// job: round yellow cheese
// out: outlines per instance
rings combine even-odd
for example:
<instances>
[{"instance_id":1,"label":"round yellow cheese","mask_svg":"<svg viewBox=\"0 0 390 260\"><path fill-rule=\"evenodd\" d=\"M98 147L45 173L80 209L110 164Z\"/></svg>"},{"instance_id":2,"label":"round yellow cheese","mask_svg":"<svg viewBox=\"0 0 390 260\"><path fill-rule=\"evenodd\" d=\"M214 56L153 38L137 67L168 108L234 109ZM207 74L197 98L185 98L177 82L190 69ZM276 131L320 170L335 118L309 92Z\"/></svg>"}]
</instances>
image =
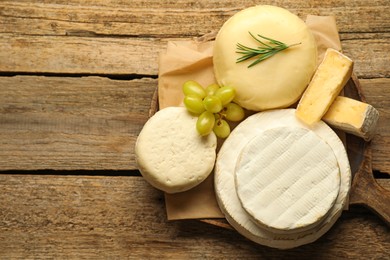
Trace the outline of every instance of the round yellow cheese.
<instances>
[{"instance_id":1,"label":"round yellow cheese","mask_svg":"<svg viewBox=\"0 0 390 260\"><path fill-rule=\"evenodd\" d=\"M222 27L218 33L216 38L213 57L215 77L219 84L225 86L233 86L236 90L236 102L246 109L258 111L263 110L288 107L299 99L309 82L316 68L317 50L315 39L306 25L301 19L287 10L279 7L264 5L259 5L242 10L231 17ZM256 49L260 44L252 38L249 32L255 35L261 35L290 45L299 43L298 45L292 46L249 68L248 67L256 58L237 63L242 54L237 53L237 43ZM270 43L266 39L264 43Z\"/></svg>"}]
</instances>

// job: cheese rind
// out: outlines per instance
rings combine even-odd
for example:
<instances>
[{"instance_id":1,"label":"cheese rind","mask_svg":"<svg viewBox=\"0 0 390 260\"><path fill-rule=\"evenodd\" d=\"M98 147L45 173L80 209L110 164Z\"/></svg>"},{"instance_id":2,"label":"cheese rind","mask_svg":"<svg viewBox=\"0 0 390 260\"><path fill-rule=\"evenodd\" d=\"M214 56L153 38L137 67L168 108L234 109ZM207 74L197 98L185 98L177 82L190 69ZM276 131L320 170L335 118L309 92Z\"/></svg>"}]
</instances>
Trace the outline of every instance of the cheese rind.
<instances>
[{"instance_id":1,"label":"cheese rind","mask_svg":"<svg viewBox=\"0 0 390 260\"><path fill-rule=\"evenodd\" d=\"M281 109L263 112L252 115L243 121L236 127L225 141L218 154L214 174L214 180L216 196L219 206L229 223L241 234L254 242L271 247L283 249L292 248L315 241L331 228L340 215L347 202L347 198L349 193L351 182L351 173L348 158L343 144L339 138L330 127L321 121L310 127L298 120L295 115L295 109ZM267 129L283 126L293 126L300 127L312 130L321 138L326 141L331 148L337 159L340 171L340 189L335 203L329 213L322 222L311 229L301 232L290 234L276 234L256 225L241 205L235 189L234 172L239 155L246 143L259 133Z\"/></svg>"},{"instance_id":2,"label":"cheese rind","mask_svg":"<svg viewBox=\"0 0 390 260\"><path fill-rule=\"evenodd\" d=\"M196 130L196 126L197 117L192 116L184 107L168 107L159 111L150 118L145 124L136 141L135 152L137 164L140 171L145 180L155 187L168 193L175 193L185 191L190 189L201 183L212 171L216 156L216 149L217 141L216 136L212 133L205 137L201 137Z\"/></svg>"},{"instance_id":3,"label":"cheese rind","mask_svg":"<svg viewBox=\"0 0 390 260\"><path fill-rule=\"evenodd\" d=\"M288 107L299 99L310 80L317 66L317 48L315 40L311 32L305 23L299 17L285 9L276 6L260 5L242 10L231 17L221 28L216 37L213 56L214 70L216 79L221 86L233 86L236 91L235 102L247 109L257 111L275 108ZM247 66L255 60L253 59L238 63L236 61L241 55L237 53L237 43L250 47L256 48L260 44L251 37L248 31L255 35L260 35L280 41L288 45L300 43L280 52L250 68Z\"/></svg>"},{"instance_id":4,"label":"cheese rind","mask_svg":"<svg viewBox=\"0 0 390 260\"><path fill-rule=\"evenodd\" d=\"M246 211L258 225L275 233L283 234L307 230L321 222L333 206L339 192L340 178L338 163L330 146L312 131L304 128L296 127L275 127L258 134L244 146L241 152L235 168L235 182L237 193L243 207Z\"/></svg>"},{"instance_id":5,"label":"cheese rind","mask_svg":"<svg viewBox=\"0 0 390 260\"><path fill-rule=\"evenodd\" d=\"M375 134L377 122L379 118L379 112L372 106L366 103L346 97L338 96L332 104L322 119L327 123L333 127L344 131L360 137L367 141L371 140Z\"/></svg>"},{"instance_id":6,"label":"cheese rind","mask_svg":"<svg viewBox=\"0 0 390 260\"><path fill-rule=\"evenodd\" d=\"M310 125L316 122L320 121L342 89L348 81L351 76L353 68L353 61L341 53L333 49L329 48L326 52L323 60L316 71L309 85L305 91L297 107L296 116L305 123Z\"/></svg>"}]
</instances>

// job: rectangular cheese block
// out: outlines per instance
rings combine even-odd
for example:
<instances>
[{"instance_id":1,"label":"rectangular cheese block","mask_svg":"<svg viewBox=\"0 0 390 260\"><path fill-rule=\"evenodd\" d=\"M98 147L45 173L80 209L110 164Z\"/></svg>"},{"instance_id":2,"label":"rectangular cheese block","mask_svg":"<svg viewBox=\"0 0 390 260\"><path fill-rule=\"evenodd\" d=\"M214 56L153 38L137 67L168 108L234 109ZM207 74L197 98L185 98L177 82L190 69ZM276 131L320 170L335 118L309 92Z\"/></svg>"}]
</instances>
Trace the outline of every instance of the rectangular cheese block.
<instances>
[{"instance_id":1,"label":"rectangular cheese block","mask_svg":"<svg viewBox=\"0 0 390 260\"><path fill-rule=\"evenodd\" d=\"M335 128L340 129L344 131L363 138L367 141L371 140L375 133L376 126L379 116L379 112L372 106L366 103L355 100L350 98L339 96L335 100L328 110L326 114L323 116L322 120Z\"/></svg>"},{"instance_id":2,"label":"rectangular cheese block","mask_svg":"<svg viewBox=\"0 0 390 260\"><path fill-rule=\"evenodd\" d=\"M314 123L320 121L323 116L348 81L351 76L353 68L353 61L336 50L329 48L326 52L323 60L316 71L312 79L302 97L297 107L296 116L302 121L309 125Z\"/></svg>"}]
</instances>

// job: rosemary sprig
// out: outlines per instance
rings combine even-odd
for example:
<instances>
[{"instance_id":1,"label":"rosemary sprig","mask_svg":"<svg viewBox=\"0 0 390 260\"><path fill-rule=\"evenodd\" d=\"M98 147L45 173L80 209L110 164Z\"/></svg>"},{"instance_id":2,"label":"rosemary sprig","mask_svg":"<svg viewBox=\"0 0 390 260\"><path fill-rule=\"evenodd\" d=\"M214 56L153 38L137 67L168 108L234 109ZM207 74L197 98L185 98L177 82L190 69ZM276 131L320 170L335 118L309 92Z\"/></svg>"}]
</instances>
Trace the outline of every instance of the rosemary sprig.
<instances>
[{"instance_id":1,"label":"rosemary sprig","mask_svg":"<svg viewBox=\"0 0 390 260\"><path fill-rule=\"evenodd\" d=\"M287 45L285 43L263 36L259 34L257 36L259 37L254 36L250 31L249 33L252 38L256 40L261 45L256 48L251 48L237 42L237 49L236 53L242 54L242 56L237 59L236 62L237 63L245 61L249 59L257 57L257 59L251 63L248 67L249 68L253 66L266 59L271 57L277 53L282 51L290 47L301 44L302 43L298 43ZM261 38L270 42L268 44L261 40Z\"/></svg>"}]
</instances>

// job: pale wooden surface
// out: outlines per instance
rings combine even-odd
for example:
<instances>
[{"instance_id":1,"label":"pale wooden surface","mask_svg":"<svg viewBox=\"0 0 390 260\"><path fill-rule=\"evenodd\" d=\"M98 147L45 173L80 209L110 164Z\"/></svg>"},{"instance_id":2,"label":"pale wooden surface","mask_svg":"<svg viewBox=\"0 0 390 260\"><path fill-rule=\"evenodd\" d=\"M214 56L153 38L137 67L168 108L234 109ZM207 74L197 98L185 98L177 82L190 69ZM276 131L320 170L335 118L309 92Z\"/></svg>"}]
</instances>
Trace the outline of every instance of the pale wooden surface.
<instances>
[{"instance_id":1,"label":"pale wooden surface","mask_svg":"<svg viewBox=\"0 0 390 260\"><path fill-rule=\"evenodd\" d=\"M133 147L138 133L148 118L151 100L157 85L158 55L171 39L190 39L217 30L226 19L242 8L261 3L257 1L157 1L119 1L41 0L0 1L0 259L21 258L90 258L137 258L242 258L389 259L390 245L389 229L376 215L360 207L354 207L343 215L333 228L317 242L294 250L281 251L259 246L243 238L234 231L216 227L197 221L167 222L162 194L149 186L135 170ZM374 171L383 179L377 181L384 187L390 190L390 42L390 4L387 0L333 1L308 1L289 0L274 2L304 18L307 14L336 16L344 53L355 60L355 73L359 77L366 100L380 111L379 131L372 142Z\"/></svg>"},{"instance_id":2,"label":"pale wooden surface","mask_svg":"<svg viewBox=\"0 0 390 260\"><path fill-rule=\"evenodd\" d=\"M0 170L23 170L46 169L76 170L80 169L95 170L132 170L136 168L133 150L137 134L142 128L148 117L153 95L157 85L157 79L146 78L130 80L113 80L102 77L56 77L17 76L13 77L0 77L1 92L0 97L0 147Z\"/></svg>"},{"instance_id":3,"label":"pale wooden surface","mask_svg":"<svg viewBox=\"0 0 390 260\"><path fill-rule=\"evenodd\" d=\"M0 170L23 170L56 169L76 170L80 169L97 170L132 170L136 169L133 150L137 134L141 129L148 117L154 91L157 86L157 79L146 78L130 80L113 80L101 77L85 77L79 78L63 77L14 76L16 77L0 77L1 92L0 99L0 145L5 148L0 150ZM386 87L390 84L390 79L380 78L378 79L360 79L361 83L368 102L378 109L381 114L378 129L378 137L373 140L373 166L375 170L390 173L390 165L389 154L387 149L390 145L390 113L390 106L389 102L390 88ZM14 138L16 133L19 138Z\"/></svg>"},{"instance_id":4,"label":"pale wooden surface","mask_svg":"<svg viewBox=\"0 0 390 260\"><path fill-rule=\"evenodd\" d=\"M119 176L110 178L97 176L78 176L0 175L0 200L4 202L0 205L1 225L0 239L1 243L0 258L15 257L24 259L33 256L52 258L88 258L121 259L127 257L138 259L152 258L175 259L184 259L193 258L198 259L213 258L226 259L268 258L277 259L285 258L304 259L346 259L386 259L390 245L388 229L376 216L361 208L354 208L344 214L332 229L316 243L291 250L282 251L257 245L240 236L233 230L227 230L194 220L186 221L166 222L165 209L163 205L163 194L150 187L145 181L138 177Z\"/></svg>"}]
</instances>

